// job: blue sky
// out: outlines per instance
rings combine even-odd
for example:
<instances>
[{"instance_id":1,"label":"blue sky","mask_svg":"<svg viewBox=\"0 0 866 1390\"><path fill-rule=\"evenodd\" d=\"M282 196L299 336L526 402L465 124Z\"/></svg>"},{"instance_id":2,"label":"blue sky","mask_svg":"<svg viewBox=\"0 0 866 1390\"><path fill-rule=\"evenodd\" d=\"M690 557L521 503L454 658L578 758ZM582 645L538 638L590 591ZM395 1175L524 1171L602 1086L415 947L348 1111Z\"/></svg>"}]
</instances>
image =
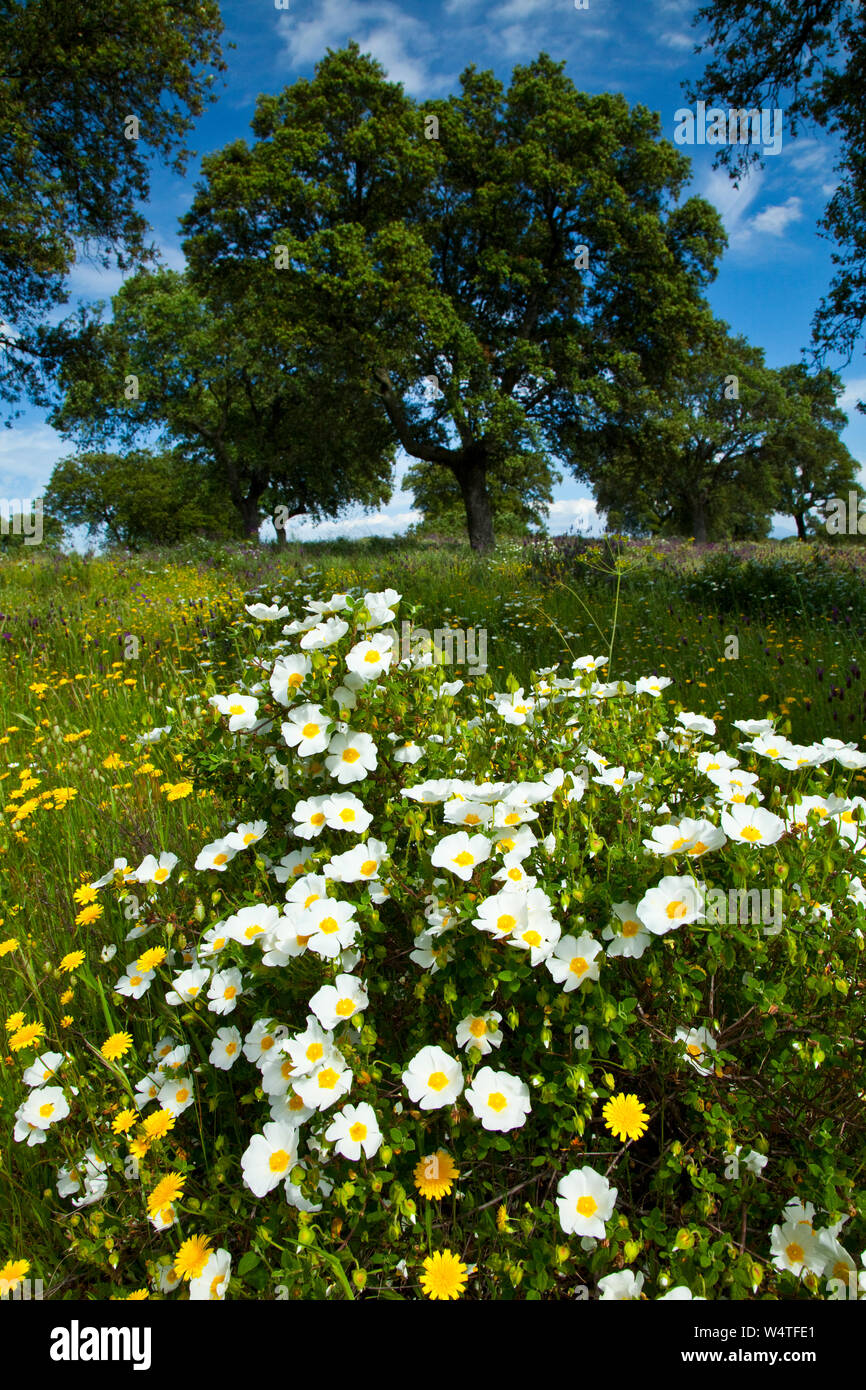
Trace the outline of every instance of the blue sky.
<instances>
[{"instance_id":1,"label":"blue sky","mask_svg":"<svg viewBox=\"0 0 866 1390\"><path fill-rule=\"evenodd\" d=\"M660 113L663 134L673 141L677 110L688 105L680 83L699 79L705 61L692 53L697 34L690 24L699 0L592 0L581 10L570 0L287 0L229 0L221 6L226 32L228 73L217 83L218 101L203 114L187 140L195 152L184 179L160 169L156 174L147 213L166 265L182 268L177 221L191 202L200 156L239 138L252 139L249 127L258 93L275 91L309 75L328 48L340 48L353 38L416 98L443 96L457 88L459 75L469 63L492 69L506 85L513 67L545 52L564 63L575 85L588 92L615 91ZM714 312L765 352L768 365L775 367L798 360L809 340L812 315L831 278L831 243L820 237L816 224L835 185L833 141L819 131L804 131L792 140L783 116L782 148L736 188L724 171L712 168L713 149L696 145L683 149L692 159L693 177L688 193L702 195L719 208L730 242L708 296ZM54 462L75 450L46 424L44 413L29 409L9 430L0 430L0 493L9 497L36 497L48 482ZM295 523L294 536L397 534L414 519L411 496L397 489L389 506L372 516L353 509L340 521L315 527ZM847 388L841 402L850 419L843 439L862 466L866 464L866 418L855 410L856 400L866 397L866 365L861 344L849 366L835 361ZM556 492L550 523L551 532L598 529L589 489L566 478ZM109 299L123 277L79 261L71 278L69 312L78 300ZM791 534L794 524L779 518L774 534Z\"/></svg>"}]
</instances>

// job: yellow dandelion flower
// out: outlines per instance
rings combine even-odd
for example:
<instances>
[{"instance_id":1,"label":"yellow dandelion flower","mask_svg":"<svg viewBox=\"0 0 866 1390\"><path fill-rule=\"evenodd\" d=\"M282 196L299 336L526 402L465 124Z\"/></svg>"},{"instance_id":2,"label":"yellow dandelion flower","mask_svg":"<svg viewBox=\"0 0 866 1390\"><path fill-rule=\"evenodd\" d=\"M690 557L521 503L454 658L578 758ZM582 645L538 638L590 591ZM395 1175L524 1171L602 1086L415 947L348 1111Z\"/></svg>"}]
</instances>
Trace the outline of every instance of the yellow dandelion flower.
<instances>
[{"instance_id":1,"label":"yellow dandelion flower","mask_svg":"<svg viewBox=\"0 0 866 1390\"><path fill-rule=\"evenodd\" d=\"M163 790L166 794L168 800L173 801L184 798L192 794L194 789L192 783L188 781L181 781L174 784L168 784L164 785Z\"/></svg>"},{"instance_id":2,"label":"yellow dandelion flower","mask_svg":"<svg viewBox=\"0 0 866 1390\"><path fill-rule=\"evenodd\" d=\"M497 1228L500 1232L504 1232L507 1228L508 1216L506 1204L502 1203L498 1208L496 1214L496 1222Z\"/></svg>"},{"instance_id":3,"label":"yellow dandelion flower","mask_svg":"<svg viewBox=\"0 0 866 1390\"><path fill-rule=\"evenodd\" d=\"M150 1145L146 1138L140 1136L134 1138L129 1141L129 1154L138 1159L143 1159L149 1151Z\"/></svg>"},{"instance_id":4,"label":"yellow dandelion flower","mask_svg":"<svg viewBox=\"0 0 866 1390\"><path fill-rule=\"evenodd\" d=\"M18 948L18 941L14 938L9 938L0 943L0 958L10 953Z\"/></svg>"},{"instance_id":5,"label":"yellow dandelion flower","mask_svg":"<svg viewBox=\"0 0 866 1390\"><path fill-rule=\"evenodd\" d=\"M16 1032L24 1025L25 1016L23 1012L15 1012L6 1019L5 1026L7 1032Z\"/></svg>"},{"instance_id":6,"label":"yellow dandelion flower","mask_svg":"<svg viewBox=\"0 0 866 1390\"><path fill-rule=\"evenodd\" d=\"M458 1170L451 1156L443 1149L422 1158L414 1169L414 1180L416 1188L424 1198L438 1200L450 1193L455 1180L459 1175Z\"/></svg>"},{"instance_id":7,"label":"yellow dandelion flower","mask_svg":"<svg viewBox=\"0 0 866 1390\"><path fill-rule=\"evenodd\" d=\"M64 1029L69 1028L73 1024L74 1020L73 1016L69 1015L64 1015L60 1021L60 1027Z\"/></svg>"},{"instance_id":8,"label":"yellow dandelion flower","mask_svg":"<svg viewBox=\"0 0 866 1390\"><path fill-rule=\"evenodd\" d=\"M151 1217L155 1217L166 1208L170 1206L181 1196L186 1179L183 1175L171 1172L160 1180L147 1198L148 1211Z\"/></svg>"},{"instance_id":9,"label":"yellow dandelion flower","mask_svg":"<svg viewBox=\"0 0 866 1390\"><path fill-rule=\"evenodd\" d=\"M421 1287L426 1296L432 1300L442 1300L457 1299L465 1290L467 1274L467 1268L451 1251L445 1250L434 1254L423 1262L424 1273L421 1277Z\"/></svg>"},{"instance_id":10,"label":"yellow dandelion flower","mask_svg":"<svg viewBox=\"0 0 866 1390\"><path fill-rule=\"evenodd\" d=\"M68 953L63 957L60 963L59 968L62 972L69 973L77 969L85 961L85 952L79 950Z\"/></svg>"},{"instance_id":11,"label":"yellow dandelion flower","mask_svg":"<svg viewBox=\"0 0 866 1390\"><path fill-rule=\"evenodd\" d=\"M97 920L103 915L104 908L99 903L95 903L84 907L76 916L74 920L76 925L88 925Z\"/></svg>"},{"instance_id":12,"label":"yellow dandelion flower","mask_svg":"<svg viewBox=\"0 0 866 1390\"><path fill-rule=\"evenodd\" d=\"M30 1046L39 1041L45 1035L45 1027L41 1022L24 1025L9 1039L9 1046L14 1052Z\"/></svg>"},{"instance_id":13,"label":"yellow dandelion flower","mask_svg":"<svg viewBox=\"0 0 866 1390\"><path fill-rule=\"evenodd\" d=\"M123 767L123 762L118 754L110 754L102 760L102 767L108 770L114 770Z\"/></svg>"},{"instance_id":14,"label":"yellow dandelion flower","mask_svg":"<svg viewBox=\"0 0 866 1390\"><path fill-rule=\"evenodd\" d=\"M0 1269L0 1294L5 1294L13 1291L30 1269L30 1262L24 1259L10 1260Z\"/></svg>"},{"instance_id":15,"label":"yellow dandelion flower","mask_svg":"<svg viewBox=\"0 0 866 1390\"><path fill-rule=\"evenodd\" d=\"M66 989L60 997L59 1001L61 1005L66 1005L74 998L74 991L71 987Z\"/></svg>"},{"instance_id":16,"label":"yellow dandelion flower","mask_svg":"<svg viewBox=\"0 0 866 1390\"><path fill-rule=\"evenodd\" d=\"M133 1039L129 1033L121 1031L113 1034L103 1042L100 1049L101 1053L106 1060L113 1061L125 1055L132 1046Z\"/></svg>"},{"instance_id":17,"label":"yellow dandelion flower","mask_svg":"<svg viewBox=\"0 0 866 1390\"><path fill-rule=\"evenodd\" d=\"M119 1112L113 1121L111 1126L112 1130L115 1134L121 1134L125 1133L135 1125L138 1119L138 1111L128 1108Z\"/></svg>"},{"instance_id":18,"label":"yellow dandelion flower","mask_svg":"<svg viewBox=\"0 0 866 1390\"><path fill-rule=\"evenodd\" d=\"M641 1138L648 1127L649 1117L642 1104L634 1094L619 1093L610 1099L603 1108L603 1115L606 1126L614 1136L621 1140L633 1140Z\"/></svg>"},{"instance_id":19,"label":"yellow dandelion flower","mask_svg":"<svg viewBox=\"0 0 866 1390\"><path fill-rule=\"evenodd\" d=\"M95 901L97 895L97 890L90 885L81 885L73 891L72 895L75 902L82 906Z\"/></svg>"},{"instance_id":20,"label":"yellow dandelion flower","mask_svg":"<svg viewBox=\"0 0 866 1390\"><path fill-rule=\"evenodd\" d=\"M141 974L145 974L154 969L163 962L166 956L166 950L161 947L154 947L144 952L136 961L136 968Z\"/></svg>"},{"instance_id":21,"label":"yellow dandelion flower","mask_svg":"<svg viewBox=\"0 0 866 1390\"><path fill-rule=\"evenodd\" d=\"M168 1109L161 1109L148 1116L142 1123L141 1130L143 1137L150 1141L161 1138L174 1126L176 1118Z\"/></svg>"},{"instance_id":22,"label":"yellow dandelion flower","mask_svg":"<svg viewBox=\"0 0 866 1390\"><path fill-rule=\"evenodd\" d=\"M131 1293L126 1297L125 1301L143 1301L150 1298L150 1293L146 1288L142 1288Z\"/></svg>"},{"instance_id":23,"label":"yellow dandelion flower","mask_svg":"<svg viewBox=\"0 0 866 1390\"><path fill-rule=\"evenodd\" d=\"M176 1275L187 1280L198 1277L202 1272L206 1263L211 1254L210 1237L197 1235L189 1238L182 1243L174 1261L174 1267Z\"/></svg>"}]
</instances>

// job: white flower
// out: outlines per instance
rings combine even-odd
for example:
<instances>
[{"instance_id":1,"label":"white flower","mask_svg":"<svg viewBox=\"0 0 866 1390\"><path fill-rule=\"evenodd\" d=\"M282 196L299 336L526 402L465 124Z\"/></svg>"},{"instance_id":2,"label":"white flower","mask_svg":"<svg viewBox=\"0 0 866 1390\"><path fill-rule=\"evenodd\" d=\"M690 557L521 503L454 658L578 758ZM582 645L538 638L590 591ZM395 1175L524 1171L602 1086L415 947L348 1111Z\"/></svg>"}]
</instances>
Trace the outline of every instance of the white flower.
<instances>
[{"instance_id":1,"label":"white flower","mask_svg":"<svg viewBox=\"0 0 866 1390\"><path fill-rule=\"evenodd\" d=\"M41 1130L46 1130L69 1114L69 1104L61 1087L37 1086L31 1090L28 1096L16 1112L16 1119Z\"/></svg>"},{"instance_id":2,"label":"white flower","mask_svg":"<svg viewBox=\"0 0 866 1390\"><path fill-rule=\"evenodd\" d=\"M244 946L248 945L274 930L280 919L280 909L274 904L260 903L247 906L227 918L223 926L224 936Z\"/></svg>"},{"instance_id":3,"label":"white flower","mask_svg":"<svg viewBox=\"0 0 866 1390\"><path fill-rule=\"evenodd\" d=\"M672 679L667 677L642 677L637 680L635 688L636 694L648 694L655 698L660 697L662 691L672 683Z\"/></svg>"},{"instance_id":4,"label":"white flower","mask_svg":"<svg viewBox=\"0 0 866 1390\"><path fill-rule=\"evenodd\" d=\"M22 1077L23 1083L30 1087L39 1086L49 1083L60 1069L64 1060L64 1054L60 1052L47 1052L38 1056L33 1064L26 1068Z\"/></svg>"},{"instance_id":5,"label":"white flower","mask_svg":"<svg viewBox=\"0 0 866 1390\"><path fill-rule=\"evenodd\" d=\"M243 993L241 972L234 967L224 971L215 973L210 983L208 994L210 1002L208 1006L209 1011L222 1015L228 1014L235 1009L238 997Z\"/></svg>"},{"instance_id":6,"label":"white flower","mask_svg":"<svg viewBox=\"0 0 866 1390\"><path fill-rule=\"evenodd\" d=\"M381 841L371 839L342 854L335 856L324 866L325 878L339 882L350 883L373 880L377 878L382 863L388 856L387 844Z\"/></svg>"},{"instance_id":7,"label":"white flower","mask_svg":"<svg viewBox=\"0 0 866 1390\"><path fill-rule=\"evenodd\" d=\"M223 838L205 845L199 853L194 866L196 870L208 870L224 871L228 863L235 857L237 850Z\"/></svg>"},{"instance_id":8,"label":"white flower","mask_svg":"<svg viewBox=\"0 0 866 1390\"><path fill-rule=\"evenodd\" d=\"M437 844L431 855L431 863L433 867L445 867L466 882L470 879L476 866L488 858L491 850L490 840L480 833L470 836L464 830L445 837Z\"/></svg>"},{"instance_id":9,"label":"white flower","mask_svg":"<svg viewBox=\"0 0 866 1390\"><path fill-rule=\"evenodd\" d=\"M710 1065L705 1065L710 1052L717 1050L717 1042L706 1028L693 1029L687 1030L682 1028L678 1028L675 1035L675 1040L684 1044L687 1059L694 1068L702 1075L710 1075L714 1070L714 1063L710 1056Z\"/></svg>"},{"instance_id":10,"label":"white flower","mask_svg":"<svg viewBox=\"0 0 866 1390\"><path fill-rule=\"evenodd\" d=\"M785 832L785 822L779 817L763 808L733 804L730 810L723 811L721 817L722 827L732 841L744 842L753 845L771 845L777 842Z\"/></svg>"},{"instance_id":11,"label":"white flower","mask_svg":"<svg viewBox=\"0 0 866 1390\"><path fill-rule=\"evenodd\" d=\"M115 992L134 999L139 999L146 993L155 977L155 971L140 972L135 970L135 962L128 967L125 974L119 978L114 987Z\"/></svg>"},{"instance_id":12,"label":"white flower","mask_svg":"<svg viewBox=\"0 0 866 1390\"><path fill-rule=\"evenodd\" d=\"M664 876L655 887L648 890L637 906L637 914L647 931L662 936L671 930L691 922L703 920L704 914L704 887L685 876Z\"/></svg>"},{"instance_id":13,"label":"white flower","mask_svg":"<svg viewBox=\"0 0 866 1390\"><path fill-rule=\"evenodd\" d=\"M178 1116L195 1103L195 1097L191 1078L187 1076L166 1081L160 1088L157 1099L160 1107L167 1110L174 1116Z\"/></svg>"},{"instance_id":14,"label":"white flower","mask_svg":"<svg viewBox=\"0 0 866 1390\"><path fill-rule=\"evenodd\" d=\"M369 621L364 624L367 629L394 621L396 605L400 602L402 595L392 588L388 588L383 591L364 593L364 604L370 615Z\"/></svg>"},{"instance_id":15,"label":"white flower","mask_svg":"<svg viewBox=\"0 0 866 1390\"><path fill-rule=\"evenodd\" d=\"M172 989L166 992L165 997L166 1003L175 1006L191 1002L197 998L201 990L210 977L210 971L203 967L193 967L172 980Z\"/></svg>"},{"instance_id":16,"label":"white flower","mask_svg":"<svg viewBox=\"0 0 866 1390\"><path fill-rule=\"evenodd\" d=\"M601 1295L600 1301L630 1301L639 1299L644 1280L643 1274L639 1272L635 1274L632 1270L622 1270L599 1279L598 1284Z\"/></svg>"},{"instance_id":17,"label":"white flower","mask_svg":"<svg viewBox=\"0 0 866 1390\"><path fill-rule=\"evenodd\" d=\"M210 1064L217 1068L226 1071L232 1067L241 1054L242 1037L240 1031L234 1026L219 1028L213 1040L209 1057Z\"/></svg>"},{"instance_id":18,"label":"white flower","mask_svg":"<svg viewBox=\"0 0 866 1390\"><path fill-rule=\"evenodd\" d=\"M308 657L299 655L283 655L278 658L269 679L270 688L275 699L284 706L289 706L294 696L300 689L312 669L312 662Z\"/></svg>"},{"instance_id":19,"label":"white flower","mask_svg":"<svg viewBox=\"0 0 866 1390\"><path fill-rule=\"evenodd\" d=\"M287 745L296 749L299 756L305 757L324 752L327 747L332 720L325 714L318 705L307 703L290 710L288 718L281 726L282 737Z\"/></svg>"},{"instance_id":20,"label":"white flower","mask_svg":"<svg viewBox=\"0 0 866 1390\"><path fill-rule=\"evenodd\" d=\"M334 1103L350 1090L352 1082L352 1072L346 1066L340 1052L325 1053L322 1064L314 1070L311 1075L300 1077L294 1084L294 1089L301 1098L304 1104L315 1110L324 1110Z\"/></svg>"},{"instance_id":21,"label":"white flower","mask_svg":"<svg viewBox=\"0 0 866 1390\"><path fill-rule=\"evenodd\" d=\"M557 1203L560 1226L566 1235L572 1234L600 1239L605 1239L605 1223L612 1216L617 1196L617 1189L612 1187L606 1178L595 1171L592 1167L586 1165L581 1168L572 1170L560 1179L557 1189Z\"/></svg>"},{"instance_id":22,"label":"white flower","mask_svg":"<svg viewBox=\"0 0 866 1390\"><path fill-rule=\"evenodd\" d=\"M257 1197L262 1198L287 1177L297 1157L297 1130L287 1125L273 1122L264 1125L262 1134L253 1136L241 1159L242 1175L244 1183Z\"/></svg>"},{"instance_id":23,"label":"white flower","mask_svg":"<svg viewBox=\"0 0 866 1390\"><path fill-rule=\"evenodd\" d=\"M799 1278L805 1271L811 1271L818 1275L823 1274L826 1258L812 1229L804 1222L787 1221L782 1226L776 1225L771 1230L771 1251L774 1266L781 1271L787 1271Z\"/></svg>"},{"instance_id":24,"label":"white flower","mask_svg":"<svg viewBox=\"0 0 866 1390\"><path fill-rule=\"evenodd\" d=\"M520 1078L503 1071L497 1071L485 1066L478 1071L466 1091L466 1096L476 1117L480 1120L484 1130L506 1132L522 1126L531 1108L529 1088Z\"/></svg>"},{"instance_id":25,"label":"white flower","mask_svg":"<svg viewBox=\"0 0 866 1390\"><path fill-rule=\"evenodd\" d=\"M488 1011L479 1015L468 1015L461 1020L456 1029L456 1041L458 1046L467 1049L474 1047L478 1049L483 1057L488 1055L493 1049L501 1046L503 1035L499 1027L502 1015L495 1011Z\"/></svg>"},{"instance_id":26,"label":"white flower","mask_svg":"<svg viewBox=\"0 0 866 1390\"><path fill-rule=\"evenodd\" d=\"M317 624L301 638L300 645L303 650L317 650L326 648L333 645L343 637L348 630L348 625L343 619L332 617L325 621Z\"/></svg>"},{"instance_id":27,"label":"white flower","mask_svg":"<svg viewBox=\"0 0 866 1390\"><path fill-rule=\"evenodd\" d=\"M258 700L251 696L246 696L239 692L233 692L227 696L217 695L210 697L209 703L217 709L223 715L229 715L229 732L252 729L255 725L257 720Z\"/></svg>"},{"instance_id":28,"label":"white flower","mask_svg":"<svg viewBox=\"0 0 866 1390\"><path fill-rule=\"evenodd\" d=\"M347 653L346 664L350 672L365 682L372 681L389 668L393 660L394 648L393 638L381 633L357 644Z\"/></svg>"},{"instance_id":29,"label":"white flower","mask_svg":"<svg viewBox=\"0 0 866 1390\"><path fill-rule=\"evenodd\" d=\"M360 926L354 918L355 909L352 903L329 898L322 898L313 903L306 913L308 925L308 947L311 952L327 958L334 958L343 950L353 946Z\"/></svg>"},{"instance_id":30,"label":"white flower","mask_svg":"<svg viewBox=\"0 0 866 1390\"><path fill-rule=\"evenodd\" d=\"M326 767L331 776L337 780L341 786L364 780L377 766L377 747L370 735L347 730L333 735L328 746L329 755L325 761Z\"/></svg>"},{"instance_id":31,"label":"white flower","mask_svg":"<svg viewBox=\"0 0 866 1390\"><path fill-rule=\"evenodd\" d=\"M352 792L333 795L325 798L322 805L327 824L330 828L362 834L367 830L373 818L360 801Z\"/></svg>"},{"instance_id":32,"label":"white flower","mask_svg":"<svg viewBox=\"0 0 866 1390\"><path fill-rule=\"evenodd\" d=\"M241 823L233 831L226 835L225 840L228 845L239 851L249 847L259 841L267 831L267 821L259 820L251 823Z\"/></svg>"},{"instance_id":33,"label":"white flower","mask_svg":"<svg viewBox=\"0 0 866 1390\"><path fill-rule=\"evenodd\" d=\"M603 939L611 941L606 951L609 957L640 958L652 940L652 934L647 932L638 916L636 905L628 902L612 903L612 908L622 925L618 932L613 925L606 926L602 932Z\"/></svg>"},{"instance_id":34,"label":"white flower","mask_svg":"<svg viewBox=\"0 0 866 1390\"><path fill-rule=\"evenodd\" d=\"M689 732L697 732L707 734L715 734L715 725L712 720L702 715L687 711L683 711L676 716L677 722L683 725L684 729Z\"/></svg>"},{"instance_id":35,"label":"white flower","mask_svg":"<svg viewBox=\"0 0 866 1390\"><path fill-rule=\"evenodd\" d=\"M379 1151L383 1138L375 1113L369 1103L363 1102L357 1106L347 1105L338 1113L325 1133L325 1140L335 1143L336 1152L356 1163L362 1154L369 1160Z\"/></svg>"},{"instance_id":36,"label":"white flower","mask_svg":"<svg viewBox=\"0 0 866 1390\"><path fill-rule=\"evenodd\" d=\"M439 1047L429 1045L424 1047L412 1058L402 1076L402 1081L408 1092L411 1100L423 1110L438 1109L452 1104L463 1089L464 1080L460 1063Z\"/></svg>"},{"instance_id":37,"label":"white flower","mask_svg":"<svg viewBox=\"0 0 866 1390\"><path fill-rule=\"evenodd\" d=\"M552 953L545 961L545 965L556 983L563 984L565 992L572 992L588 980L598 980L600 971L600 962L595 959L602 950L602 946L589 933L583 933L579 938L569 935L562 937L556 944Z\"/></svg>"},{"instance_id":38,"label":"white flower","mask_svg":"<svg viewBox=\"0 0 866 1390\"><path fill-rule=\"evenodd\" d=\"M310 999L309 1006L324 1029L332 1029L365 1009L370 1001L361 982L350 974L338 974L333 985L323 985Z\"/></svg>"},{"instance_id":39,"label":"white flower","mask_svg":"<svg viewBox=\"0 0 866 1390\"><path fill-rule=\"evenodd\" d=\"M308 840L318 837L326 826L326 814L324 808L328 798L323 796L317 796L298 802L292 813L295 834L300 838Z\"/></svg>"},{"instance_id":40,"label":"white flower","mask_svg":"<svg viewBox=\"0 0 866 1390\"><path fill-rule=\"evenodd\" d=\"M172 870L178 861L178 856L167 852L162 852L158 860L153 854L145 856L134 875L138 883L152 883L161 884L168 879Z\"/></svg>"},{"instance_id":41,"label":"white flower","mask_svg":"<svg viewBox=\"0 0 866 1390\"><path fill-rule=\"evenodd\" d=\"M225 1297L228 1288L231 1272L231 1257L229 1251L224 1248L219 1248L210 1255L199 1276L189 1279L189 1301L222 1301Z\"/></svg>"}]
</instances>

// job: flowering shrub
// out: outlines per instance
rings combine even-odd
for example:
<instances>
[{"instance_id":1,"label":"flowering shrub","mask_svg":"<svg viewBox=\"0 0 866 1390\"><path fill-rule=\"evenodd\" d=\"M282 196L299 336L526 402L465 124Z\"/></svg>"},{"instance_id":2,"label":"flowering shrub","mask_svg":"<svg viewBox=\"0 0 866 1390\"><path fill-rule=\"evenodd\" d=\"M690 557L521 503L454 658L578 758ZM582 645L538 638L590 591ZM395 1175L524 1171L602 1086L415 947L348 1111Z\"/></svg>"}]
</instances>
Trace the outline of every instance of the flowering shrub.
<instances>
[{"instance_id":1,"label":"flowering shrub","mask_svg":"<svg viewBox=\"0 0 866 1390\"><path fill-rule=\"evenodd\" d=\"M184 716L142 737L172 746L186 774L232 812L213 841L152 847L136 868L125 858L75 894L92 942L60 963L99 1004L103 1036L53 1034L35 1014L31 990L6 1022L9 1051L23 1062L15 1166L54 1164L58 1209L83 1281L96 1296L542 1298L830 1298L856 1295L864 1228L863 926L866 891L856 873L866 844L865 803L850 787L866 756L837 740L791 745L765 720L741 721L722 739L712 719L682 710L670 721L663 678L602 683L603 658L579 657L570 674L542 670L529 688L447 678L428 653L401 660L395 631L400 595L392 590L250 602L234 636L243 659ZM4 1277L19 1278L27 1252L15 1251Z\"/></svg>"}]
</instances>

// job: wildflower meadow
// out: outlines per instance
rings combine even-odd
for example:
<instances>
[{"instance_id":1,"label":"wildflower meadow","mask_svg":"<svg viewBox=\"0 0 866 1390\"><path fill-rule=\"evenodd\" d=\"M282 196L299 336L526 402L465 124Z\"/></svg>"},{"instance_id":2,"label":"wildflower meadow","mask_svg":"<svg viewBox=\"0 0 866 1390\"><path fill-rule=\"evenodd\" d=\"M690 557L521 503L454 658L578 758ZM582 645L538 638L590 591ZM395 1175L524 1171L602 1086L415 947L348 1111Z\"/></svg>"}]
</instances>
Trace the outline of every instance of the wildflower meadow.
<instances>
[{"instance_id":1,"label":"wildflower meadow","mask_svg":"<svg viewBox=\"0 0 866 1390\"><path fill-rule=\"evenodd\" d=\"M689 709L659 662L621 676L616 633L521 676L449 663L403 637L420 615L397 588L331 582L346 556L279 560L247 591L216 570L206 599L191 597L203 576L194 566L75 559L50 564L56 611L28 637L21 606L37 570L21 560L6 567L11 705L5 709L0 986L3 995L2 1172L6 1286L39 1278L46 1297L111 1299L840 1300L866 1292L862 950L865 752L834 734L799 743L779 708ZM502 559L470 565L475 585L503 577Z\"/></svg>"}]
</instances>

